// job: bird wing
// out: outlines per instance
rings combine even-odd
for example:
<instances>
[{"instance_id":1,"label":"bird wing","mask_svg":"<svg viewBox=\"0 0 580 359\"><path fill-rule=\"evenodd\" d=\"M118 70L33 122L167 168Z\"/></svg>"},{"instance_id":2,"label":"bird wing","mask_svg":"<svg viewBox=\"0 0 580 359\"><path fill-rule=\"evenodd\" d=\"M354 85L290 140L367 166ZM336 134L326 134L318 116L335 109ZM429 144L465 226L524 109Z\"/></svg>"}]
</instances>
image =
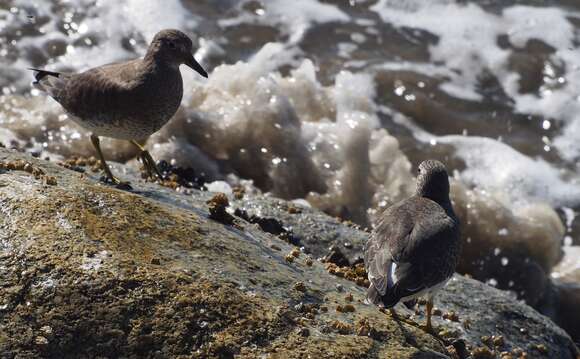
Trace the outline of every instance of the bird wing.
<instances>
[{"instance_id":1,"label":"bird wing","mask_svg":"<svg viewBox=\"0 0 580 359\"><path fill-rule=\"evenodd\" d=\"M430 274L424 272L424 267L420 262L419 258L429 258L429 251L432 247L431 241L447 235L449 223L448 217L443 209L433 201L417 197L413 197L389 208L381 215L379 222L365 248L365 266L373 289L379 294L384 305L388 307L397 303L400 299L417 293L433 285Z\"/></svg>"},{"instance_id":2,"label":"bird wing","mask_svg":"<svg viewBox=\"0 0 580 359\"><path fill-rule=\"evenodd\" d=\"M100 113L100 114L109 112L117 107L115 105L121 95L125 90L125 85L107 77L105 73L99 69L94 69L83 73L76 75L68 82L67 86L68 98L59 102L71 113L82 118L95 114Z\"/></svg>"},{"instance_id":3,"label":"bird wing","mask_svg":"<svg viewBox=\"0 0 580 359\"><path fill-rule=\"evenodd\" d=\"M35 69L36 87L46 92L57 101L70 113L81 118L97 114L115 113L122 117L123 104L131 100L130 96L137 96L131 91L139 84L141 71L139 59L123 63L106 65L75 74L67 74Z\"/></svg>"},{"instance_id":4,"label":"bird wing","mask_svg":"<svg viewBox=\"0 0 580 359\"><path fill-rule=\"evenodd\" d=\"M379 295L384 295L387 290L393 285L392 271L393 263L392 258L389 252L385 247L385 242L380 240L373 235L372 235L365 247L364 254L365 269L366 269L370 283L375 288Z\"/></svg>"},{"instance_id":5,"label":"bird wing","mask_svg":"<svg viewBox=\"0 0 580 359\"><path fill-rule=\"evenodd\" d=\"M383 296L395 285L395 271L397 267L393 257L392 247L394 243L405 240L413 228L413 222L406 216L400 216L400 205L398 204L388 208L383 212L377 225L365 247L364 254L365 267L368 274L368 278L373 288L378 296ZM373 300L369 294L369 300Z\"/></svg>"}]
</instances>

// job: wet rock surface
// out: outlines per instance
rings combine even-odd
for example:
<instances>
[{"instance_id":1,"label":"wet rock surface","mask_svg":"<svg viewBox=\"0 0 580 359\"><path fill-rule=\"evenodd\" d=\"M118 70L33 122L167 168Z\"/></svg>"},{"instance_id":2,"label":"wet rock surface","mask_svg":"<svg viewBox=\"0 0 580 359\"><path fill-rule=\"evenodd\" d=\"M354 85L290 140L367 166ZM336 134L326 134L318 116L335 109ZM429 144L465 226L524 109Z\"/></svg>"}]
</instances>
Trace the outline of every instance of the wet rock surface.
<instances>
[{"instance_id":1,"label":"wet rock surface","mask_svg":"<svg viewBox=\"0 0 580 359\"><path fill-rule=\"evenodd\" d=\"M333 248L343 254L346 260L352 263L360 259L368 234L358 229L353 225L343 225L340 220L329 216L300 202L298 203L289 202L275 198L265 197L246 197L236 202L236 206L243 208L248 214L261 217L276 218L286 229L291 230L294 241L307 249L316 258L325 257Z\"/></svg>"},{"instance_id":2,"label":"wet rock surface","mask_svg":"<svg viewBox=\"0 0 580 359\"><path fill-rule=\"evenodd\" d=\"M211 220L207 202L216 194L191 189L187 194L140 180L128 171L119 175L131 180L133 191L124 191L99 183L96 174L71 170L6 149L0 149L0 162L24 160L55 180L52 185L24 170L4 168L0 172L0 352L2 358L133 357L245 357L300 358L305 357L338 358L454 358L469 353L491 352L496 358L503 354L531 358L576 358L577 351L567 334L548 319L506 293L461 276L455 277L437 300L438 313L433 320L441 338L426 333L413 322L424 323L424 305L413 308L397 307L398 318L362 303L365 291L364 284L328 272L328 264L314 259L326 255L330 246L339 246L352 266L367 234L308 208L286 211L287 216L269 208L295 205L276 199L246 196L241 200L229 199L230 208L261 209L252 215L277 219L299 237L302 251L279 236L236 216L233 225Z\"/></svg>"},{"instance_id":3,"label":"wet rock surface","mask_svg":"<svg viewBox=\"0 0 580 359\"><path fill-rule=\"evenodd\" d=\"M580 342L580 305L580 266L575 264L580 256L580 247L576 246L567 246L565 249L565 254L564 258L555 269L552 275L554 283L553 289L554 295L559 304L553 316L557 321L572 337L576 343Z\"/></svg>"}]
</instances>

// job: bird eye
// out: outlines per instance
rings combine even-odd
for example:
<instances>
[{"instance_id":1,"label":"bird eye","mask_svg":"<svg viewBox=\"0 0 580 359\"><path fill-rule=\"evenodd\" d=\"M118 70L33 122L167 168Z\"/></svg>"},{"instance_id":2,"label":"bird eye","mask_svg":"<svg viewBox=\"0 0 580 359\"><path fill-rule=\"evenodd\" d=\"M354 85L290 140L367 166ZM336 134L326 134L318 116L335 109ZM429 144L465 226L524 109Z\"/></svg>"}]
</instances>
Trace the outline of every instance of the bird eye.
<instances>
[{"instance_id":1,"label":"bird eye","mask_svg":"<svg viewBox=\"0 0 580 359\"><path fill-rule=\"evenodd\" d=\"M172 41L170 41L169 40L168 45L171 49L175 49L176 48L176 44Z\"/></svg>"}]
</instances>

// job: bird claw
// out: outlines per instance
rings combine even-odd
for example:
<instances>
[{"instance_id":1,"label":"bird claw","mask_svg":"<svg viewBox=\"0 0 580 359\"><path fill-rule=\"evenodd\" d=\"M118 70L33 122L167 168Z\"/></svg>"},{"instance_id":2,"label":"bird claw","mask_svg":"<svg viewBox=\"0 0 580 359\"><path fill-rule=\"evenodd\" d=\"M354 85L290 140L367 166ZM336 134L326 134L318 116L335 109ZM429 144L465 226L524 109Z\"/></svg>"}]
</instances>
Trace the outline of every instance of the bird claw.
<instances>
[{"instance_id":1,"label":"bird claw","mask_svg":"<svg viewBox=\"0 0 580 359\"><path fill-rule=\"evenodd\" d=\"M99 180L104 183L107 184L117 185L121 183L121 182L117 177L113 176L106 175L102 175Z\"/></svg>"},{"instance_id":2,"label":"bird claw","mask_svg":"<svg viewBox=\"0 0 580 359\"><path fill-rule=\"evenodd\" d=\"M436 333L432 325L422 324L423 325L418 325L418 329L419 328L428 333L434 335L436 335Z\"/></svg>"},{"instance_id":3,"label":"bird claw","mask_svg":"<svg viewBox=\"0 0 580 359\"><path fill-rule=\"evenodd\" d=\"M130 182L124 181L119 180L118 178L112 175L111 176L107 175L104 175L100 177L100 181L106 184L109 184L114 186L119 189L124 190L130 190L133 188L130 186Z\"/></svg>"},{"instance_id":4,"label":"bird claw","mask_svg":"<svg viewBox=\"0 0 580 359\"><path fill-rule=\"evenodd\" d=\"M129 191L133 189L132 188L130 184L131 183L126 181L124 182L120 182L115 186L117 189Z\"/></svg>"},{"instance_id":5,"label":"bird claw","mask_svg":"<svg viewBox=\"0 0 580 359\"><path fill-rule=\"evenodd\" d=\"M445 346L449 345L451 344L449 340L443 337L438 333L437 329L432 326L426 325L419 325L418 328L421 329L439 341Z\"/></svg>"}]
</instances>

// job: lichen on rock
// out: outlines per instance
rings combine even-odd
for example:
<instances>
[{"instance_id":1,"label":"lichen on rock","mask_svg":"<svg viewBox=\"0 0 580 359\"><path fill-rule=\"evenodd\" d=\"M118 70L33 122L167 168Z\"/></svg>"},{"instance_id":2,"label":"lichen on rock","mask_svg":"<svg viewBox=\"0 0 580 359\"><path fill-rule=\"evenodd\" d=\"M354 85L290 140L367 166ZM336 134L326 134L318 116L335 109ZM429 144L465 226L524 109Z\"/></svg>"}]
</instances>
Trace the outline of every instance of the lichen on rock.
<instances>
[{"instance_id":1,"label":"lichen on rock","mask_svg":"<svg viewBox=\"0 0 580 359\"><path fill-rule=\"evenodd\" d=\"M225 225L210 218L207 202L213 194L192 189L187 195L126 174L133 184L133 191L121 191L100 183L95 174L78 172L10 150L0 149L0 161L24 160L57 180L58 186L49 186L23 171L1 171L0 179L0 352L7 357L200 357L343 358L432 358L451 357L450 343L426 333L415 324L424 321L424 308L420 306L414 311L398 306L401 320L364 303L365 287L356 283L363 273L353 260L351 269L338 268L345 278L328 273L327 265L302 254L318 252L312 234L324 228L335 235L334 240L324 237L325 242L341 246L353 233L363 241L368 234L306 207L289 214L288 208L295 205L278 200L247 195L228 203L233 207L272 206L301 222L303 227L296 230L304 246L301 251L283 239L237 216L238 226ZM445 315L434 317L435 327L464 339L469 351L479 347L481 336L502 336L502 349L524 348L529 358L576 358L577 350L569 337L549 320L507 294L457 275L442 293L437 305ZM290 219L264 213L285 223ZM350 251L359 246L357 242L344 248Z\"/></svg>"}]
</instances>

